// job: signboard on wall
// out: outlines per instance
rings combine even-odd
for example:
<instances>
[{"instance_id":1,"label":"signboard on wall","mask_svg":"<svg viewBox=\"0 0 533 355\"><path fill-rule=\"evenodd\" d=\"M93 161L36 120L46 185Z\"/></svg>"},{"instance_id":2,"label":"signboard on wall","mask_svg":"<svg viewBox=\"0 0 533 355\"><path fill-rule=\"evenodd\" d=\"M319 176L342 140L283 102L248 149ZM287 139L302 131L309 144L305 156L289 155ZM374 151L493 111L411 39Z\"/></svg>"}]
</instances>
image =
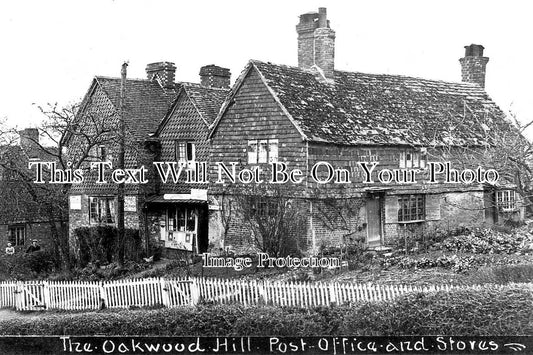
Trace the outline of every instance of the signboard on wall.
<instances>
[{"instance_id":1,"label":"signboard on wall","mask_svg":"<svg viewBox=\"0 0 533 355\"><path fill-rule=\"evenodd\" d=\"M124 211L127 212L136 212L137 210L137 200L136 196L125 196L124 203Z\"/></svg>"},{"instance_id":2,"label":"signboard on wall","mask_svg":"<svg viewBox=\"0 0 533 355\"><path fill-rule=\"evenodd\" d=\"M71 195L70 197L69 195L69 200L70 210L81 210L81 195Z\"/></svg>"}]
</instances>

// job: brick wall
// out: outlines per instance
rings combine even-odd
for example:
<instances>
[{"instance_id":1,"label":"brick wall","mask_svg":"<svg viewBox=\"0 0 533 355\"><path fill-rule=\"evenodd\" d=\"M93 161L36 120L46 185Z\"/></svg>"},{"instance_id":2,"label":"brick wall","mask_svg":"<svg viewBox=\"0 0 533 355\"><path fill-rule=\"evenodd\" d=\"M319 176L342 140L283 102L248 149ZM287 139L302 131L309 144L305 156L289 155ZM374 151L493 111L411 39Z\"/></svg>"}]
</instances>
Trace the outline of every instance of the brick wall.
<instances>
[{"instance_id":1,"label":"brick wall","mask_svg":"<svg viewBox=\"0 0 533 355\"><path fill-rule=\"evenodd\" d=\"M51 238L51 228L49 222L36 222L32 223L15 223L12 225L24 226L25 230L25 244L21 246L15 246L16 250L19 251L25 252L26 248L30 245L32 240L37 239L39 245L44 249L51 249L53 245ZM6 247L9 240L9 224L2 224L0 227L0 246L2 246L0 252L4 253L4 248Z\"/></svg>"}]
</instances>

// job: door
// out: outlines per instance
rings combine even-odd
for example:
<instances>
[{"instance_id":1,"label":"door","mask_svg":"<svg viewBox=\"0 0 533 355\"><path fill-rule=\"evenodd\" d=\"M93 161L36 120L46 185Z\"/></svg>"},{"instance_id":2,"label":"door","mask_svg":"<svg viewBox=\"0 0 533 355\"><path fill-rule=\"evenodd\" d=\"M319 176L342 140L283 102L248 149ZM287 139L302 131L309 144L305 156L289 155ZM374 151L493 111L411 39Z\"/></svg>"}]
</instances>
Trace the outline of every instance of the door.
<instances>
[{"instance_id":1,"label":"door","mask_svg":"<svg viewBox=\"0 0 533 355\"><path fill-rule=\"evenodd\" d=\"M367 243L369 247L376 247L381 245L381 234L382 230L381 215L381 199L379 195L370 195L366 202L367 228Z\"/></svg>"}]
</instances>

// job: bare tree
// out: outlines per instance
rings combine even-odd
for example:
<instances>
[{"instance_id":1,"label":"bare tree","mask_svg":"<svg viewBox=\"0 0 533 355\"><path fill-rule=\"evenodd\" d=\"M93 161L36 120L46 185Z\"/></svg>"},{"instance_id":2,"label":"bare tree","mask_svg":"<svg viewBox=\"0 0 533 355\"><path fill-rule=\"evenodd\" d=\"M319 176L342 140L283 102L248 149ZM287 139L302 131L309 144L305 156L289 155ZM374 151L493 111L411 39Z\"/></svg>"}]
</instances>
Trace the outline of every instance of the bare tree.
<instances>
[{"instance_id":1,"label":"bare tree","mask_svg":"<svg viewBox=\"0 0 533 355\"><path fill-rule=\"evenodd\" d=\"M28 136L23 138L29 141L32 147L31 155L21 149L16 143L17 129L7 127L4 122L0 129L0 138L3 144L3 153L0 159L0 167L14 179L3 181L2 193L11 195L11 200L24 200L26 205L39 206L39 211L47 219L51 229L52 242L59 252L62 264L65 268L70 269L70 251L68 233L68 194L72 184L68 182L56 184L35 184L36 169L29 169L28 164L30 158L36 158L41 161L54 162L58 169L64 170L87 169L88 162L97 160L97 148L104 144L116 144L116 129L117 123L115 111L100 113L83 112L83 116L78 114L80 104L74 104L61 107L57 103L38 107L45 117L38 128L39 138ZM17 185L17 189L7 188L6 184ZM51 172L45 168L46 180Z\"/></svg>"}]
</instances>

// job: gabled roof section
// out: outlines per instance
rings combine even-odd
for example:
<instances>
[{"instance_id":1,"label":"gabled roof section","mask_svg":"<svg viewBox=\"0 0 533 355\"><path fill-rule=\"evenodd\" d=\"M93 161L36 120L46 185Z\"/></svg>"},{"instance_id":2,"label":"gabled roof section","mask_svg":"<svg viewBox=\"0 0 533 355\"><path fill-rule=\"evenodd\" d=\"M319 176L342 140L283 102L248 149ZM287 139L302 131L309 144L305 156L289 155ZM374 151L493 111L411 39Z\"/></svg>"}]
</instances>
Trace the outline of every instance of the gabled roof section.
<instances>
[{"instance_id":1,"label":"gabled roof section","mask_svg":"<svg viewBox=\"0 0 533 355\"><path fill-rule=\"evenodd\" d=\"M128 131L132 133L136 139L144 139L150 134L154 133L167 112L172 102L173 102L180 87L180 84L176 84L175 90L164 89L155 81L143 79L127 79L125 88L126 94L126 100L125 104L126 110L126 124ZM102 88L114 106L118 109L120 101L120 89L121 79L97 76L95 80Z\"/></svg>"},{"instance_id":2,"label":"gabled roof section","mask_svg":"<svg viewBox=\"0 0 533 355\"><path fill-rule=\"evenodd\" d=\"M156 135L158 135L164 127L172 115L176 108L178 99L181 95L185 95L189 98L207 127L213 124L222 105L227 95L231 91L227 89L207 87L194 83L181 83L181 88L176 97L172 106L157 130Z\"/></svg>"},{"instance_id":3,"label":"gabled roof section","mask_svg":"<svg viewBox=\"0 0 533 355\"><path fill-rule=\"evenodd\" d=\"M463 146L484 145L488 143L488 132L493 128L509 129L510 125L501 109L495 104L481 87L467 83L455 83L393 75L382 75L340 71L335 71L333 84L326 82L317 71L251 60L223 105L220 113L212 127L211 136L215 131L217 125L243 81L247 72L252 68L256 69L274 97L280 104L286 115L295 125L305 140L345 145L391 145L436 146L446 145Z\"/></svg>"}]
</instances>

